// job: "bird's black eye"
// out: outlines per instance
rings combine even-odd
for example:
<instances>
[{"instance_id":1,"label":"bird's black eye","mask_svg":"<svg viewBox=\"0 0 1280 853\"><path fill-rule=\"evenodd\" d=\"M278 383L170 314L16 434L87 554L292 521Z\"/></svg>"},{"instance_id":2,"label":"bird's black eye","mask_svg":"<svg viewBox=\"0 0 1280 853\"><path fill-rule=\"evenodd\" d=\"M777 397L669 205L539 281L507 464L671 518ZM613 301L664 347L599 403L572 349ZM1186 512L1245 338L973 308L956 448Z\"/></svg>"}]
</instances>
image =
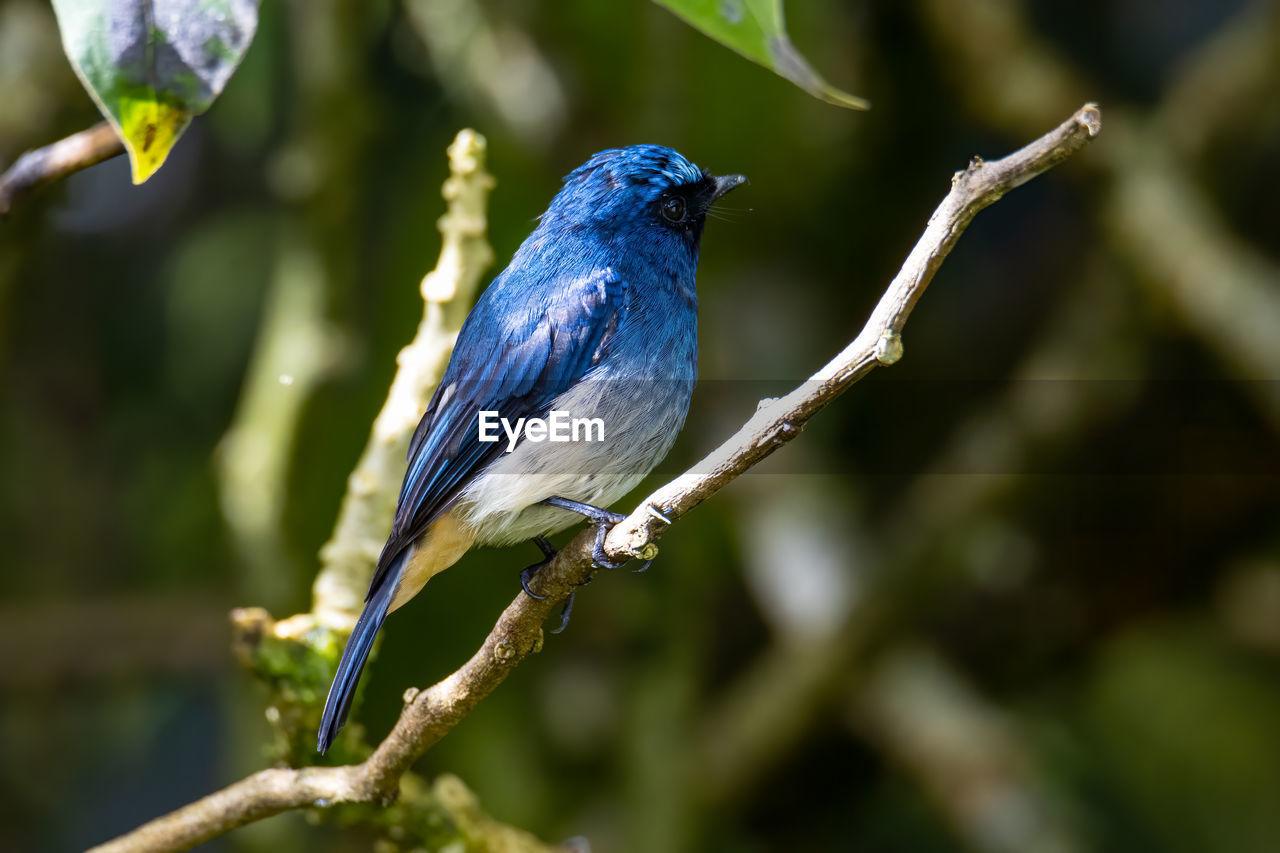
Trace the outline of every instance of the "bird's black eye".
<instances>
[{"instance_id":1,"label":"bird's black eye","mask_svg":"<svg viewBox=\"0 0 1280 853\"><path fill-rule=\"evenodd\" d=\"M684 199L679 196L670 196L664 200L661 207L661 211L664 218L673 223L678 223L684 220L686 213L686 204Z\"/></svg>"}]
</instances>

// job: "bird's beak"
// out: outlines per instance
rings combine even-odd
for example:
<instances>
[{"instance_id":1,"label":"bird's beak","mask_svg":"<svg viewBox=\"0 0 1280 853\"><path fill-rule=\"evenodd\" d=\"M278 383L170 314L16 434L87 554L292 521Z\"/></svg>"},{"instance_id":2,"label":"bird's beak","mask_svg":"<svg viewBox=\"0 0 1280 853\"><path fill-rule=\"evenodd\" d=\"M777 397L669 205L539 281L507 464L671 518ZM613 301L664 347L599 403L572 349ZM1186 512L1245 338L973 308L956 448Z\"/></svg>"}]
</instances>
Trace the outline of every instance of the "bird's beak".
<instances>
[{"instance_id":1,"label":"bird's beak","mask_svg":"<svg viewBox=\"0 0 1280 853\"><path fill-rule=\"evenodd\" d=\"M740 185L748 182L748 180L744 175L736 174L735 175L717 176L712 178L713 189L712 190L710 200L714 201Z\"/></svg>"}]
</instances>

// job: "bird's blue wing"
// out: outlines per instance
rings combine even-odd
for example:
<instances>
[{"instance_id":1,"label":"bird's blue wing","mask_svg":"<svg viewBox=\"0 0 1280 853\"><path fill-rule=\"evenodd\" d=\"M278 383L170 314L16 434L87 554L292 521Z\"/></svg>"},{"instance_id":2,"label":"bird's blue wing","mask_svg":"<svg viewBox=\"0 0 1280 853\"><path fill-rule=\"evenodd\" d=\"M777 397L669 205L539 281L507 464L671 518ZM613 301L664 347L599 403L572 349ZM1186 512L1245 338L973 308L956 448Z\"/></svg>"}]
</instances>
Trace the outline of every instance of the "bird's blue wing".
<instances>
[{"instance_id":1,"label":"bird's blue wing","mask_svg":"<svg viewBox=\"0 0 1280 853\"><path fill-rule=\"evenodd\" d=\"M448 509L473 478L506 449L507 441L479 442L478 412L493 411L513 422L518 418L545 417L554 399L583 377L605 352L625 305L625 284L607 268L569 281L518 281L507 270L486 290L461 329L451 361L409 445L408 464L389 538L381 554L362 613L343 650L321 718L316 748L326 752L349 713L358 679L376 635L392 603L406 561L408 545Z\"/></svg>"},{"instance_id":2,"label":"bird's blue wing","mask_svg":"<svg viewBox=\"0 0 1280 853\"><path fill-rule=\"evenodd\" d=\"M497 442L479 442L478 412L493 411L513 423L519 418L546 417L553 400L583 377L599 359L623 311L625 283L608 267L567 283L558 282L549 299L536 288L516 288L512 282L495 281L472 311L459 334L451 361L412 439L408 454L408 465L390 535L370 587L370 597L380 587L397 555L449 508L471 479L507 449L506 436Z\"/></svg>"}]
</instances>

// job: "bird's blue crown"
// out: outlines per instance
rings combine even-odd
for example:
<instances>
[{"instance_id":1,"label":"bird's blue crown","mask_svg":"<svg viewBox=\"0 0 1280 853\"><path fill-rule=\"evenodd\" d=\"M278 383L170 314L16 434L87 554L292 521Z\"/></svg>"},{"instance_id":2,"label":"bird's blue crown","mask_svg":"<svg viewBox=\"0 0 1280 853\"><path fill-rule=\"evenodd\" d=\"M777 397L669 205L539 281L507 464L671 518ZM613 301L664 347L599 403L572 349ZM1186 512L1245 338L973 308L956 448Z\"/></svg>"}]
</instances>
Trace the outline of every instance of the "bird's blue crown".
<instances>
[{"instance_id":1,"label":"bird's blue crown","mask_svg":"<svg viewBox=\"0 0 1280 853\"><path fill-rule=\"evenodd\" d=\"M599 181L615 187L625 185L649 184L659 188L666 188L697 183L706 177L702 170L673 149L660 145L645 144L600 151L564 178L566 185Z\"/></svg>"},{"instance_id":2,"label":"bird's blue crown","mask_svg":"<svg viewBox=\"0 0 1280 853\"><path fill-rule=\"evenodd\" d=\"M600 151L564 178L564 185L541 218L543 225L553 227L566 223L578 225L593 221L609 228L624 228L652 219L652 205L667 193L710 185L710 176L673 149L658 145L637 145Z\"/></svg>"}]
</instances>

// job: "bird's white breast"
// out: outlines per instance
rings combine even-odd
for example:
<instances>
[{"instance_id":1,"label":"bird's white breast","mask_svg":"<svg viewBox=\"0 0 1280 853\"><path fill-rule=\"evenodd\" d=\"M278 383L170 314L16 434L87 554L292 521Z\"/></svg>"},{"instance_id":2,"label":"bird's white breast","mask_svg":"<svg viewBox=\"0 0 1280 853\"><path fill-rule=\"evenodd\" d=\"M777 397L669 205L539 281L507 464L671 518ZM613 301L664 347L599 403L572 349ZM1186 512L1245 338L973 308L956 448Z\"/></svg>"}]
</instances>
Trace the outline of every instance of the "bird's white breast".
<instances>
[{"instance_id":1,"label":"bird's white breast","mask_svg":"<svg viewBox=\"0 0 1280 853\"><path fill-rule=\"evenodd\" d=\"M550 408L567 412L572 418L600 418L604 425L603 441L536 442L525 439L511 453L504 453L464 490L455 509L458 518L473 531L477 544L508 545L561 530L582 520L581 516L565 510L537 505L547 497L558 496L604 508L632 490L669 451L684 421L693 382L687 381L620 380L603 378L581 381L556 399Z\"/></svg>"}]
</instances>

